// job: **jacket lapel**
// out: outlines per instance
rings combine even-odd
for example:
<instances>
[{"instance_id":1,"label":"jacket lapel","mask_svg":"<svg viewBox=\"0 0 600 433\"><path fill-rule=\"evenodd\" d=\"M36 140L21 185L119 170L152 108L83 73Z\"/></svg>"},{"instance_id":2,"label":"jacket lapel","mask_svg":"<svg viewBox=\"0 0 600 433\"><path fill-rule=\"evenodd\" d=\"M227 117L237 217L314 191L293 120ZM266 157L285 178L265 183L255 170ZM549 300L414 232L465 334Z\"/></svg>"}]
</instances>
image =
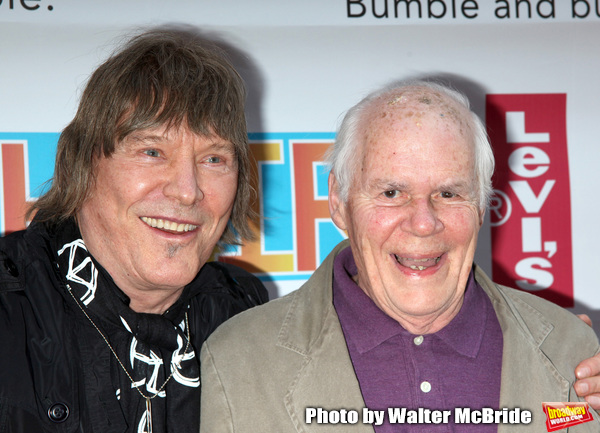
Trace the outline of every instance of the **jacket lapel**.
<instances>
[{"instance_id":1,"label":"jacket lapel","mask_svg":"<svg viewBox=\"0 0 600 433\"><path fill-rule=\"evenodd\" d=\"M285 405L295 424L304 427L306 432L316 431L321 426L314 422L310 424L305 424L305 409L311 407L332 410L344 409L357 411L359 422L354 425L345 424L329 425L327 431L345 431L352 427L352 431L373 432L373 428L369 425L362 425L362 410L365 405L354 370L348 355L345 341L337 320L327 319L322 336L306 357L304 363L297 376L297 380L292 383L285 398Z\"/></svg>"},{"instance_id":2,"label":"jacket lapel","mask_svg":"<svg viewBox=\"0 0 600 433\"><path fill-rule=\"evenodd\" d=\"M546 418L543 412L540 396L544 396L544 402L562 402L569 401L569 383L555 367L540 347L553 329L553 325L530 307L523 304L522 308L529 308L530 313L526 322L515 306L519 299L508 298L504 292L500 292L495 284L476 267L476 279L490 297L503 332L503 352L500 403L500 408L518 408L531 411L533 421L529 424L499 424L498 433L505 433L523 430L530 431L546 431ZM533 407L532 402L539 402ZM546 374L539 373L544 370Z\"/></svg>"},{"instance_id":3,"label":"jacket lapel","mask_svg":"<svg viewBox=\"0 0 600 433\"><path fill-rule=\"evenodd\" d=\"M373 427L369 424L362 424L362 410L365 405L347 348L345 340L332 300L332 285L333 263L335 255L348 244L344 242L334 249L310 280L312 284L304 290L297 291L280 331L278 344L296 352L304 358L295 378L289 386L284 403L288 412L298 432L312 432L324 427L329 432L344 432L350 429L357 432L374 433ZM306 423L306 408L321 408L327 410L357 410L359 421L355 424L317 424L315 419L311 424ZM327 285L324 291L322 285L325 281Z\"/></svg>"}]
</instances>

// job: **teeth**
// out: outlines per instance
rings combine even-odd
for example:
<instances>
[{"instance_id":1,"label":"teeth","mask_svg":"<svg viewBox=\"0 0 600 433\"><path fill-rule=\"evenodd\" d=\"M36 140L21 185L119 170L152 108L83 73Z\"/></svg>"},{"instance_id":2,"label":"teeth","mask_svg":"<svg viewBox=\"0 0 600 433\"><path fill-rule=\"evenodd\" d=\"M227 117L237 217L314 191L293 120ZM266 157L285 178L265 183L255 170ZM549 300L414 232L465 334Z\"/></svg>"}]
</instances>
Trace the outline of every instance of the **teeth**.
<instances>
[{"instance_id":1,"label":"teeth","mask_svg":"<svg viewBox=\"0 0 600 433\"><path fill-rule=\"evenodd\" d=\"M187 232L196 229L197 225L178 223L172 221L145 217L141 217L141 220L147 224L152 227L170 231L181 232Z\"/></svg>"},{"instance_id":2,"label":"teeth","mask_svg":"<svg viewBox=\"0 0 600 433\"><path fill-rule=\"evenodd\" d=\"M396 261L402 265L408 267L413 270L423 271L429 267L433 266L439 262L441 258L441 256L431 259L433 258L413 259L415 258L400 257L395 254ZM419 265L419 262L427 263L427 266Z\"/></svg>"}]
</instances>

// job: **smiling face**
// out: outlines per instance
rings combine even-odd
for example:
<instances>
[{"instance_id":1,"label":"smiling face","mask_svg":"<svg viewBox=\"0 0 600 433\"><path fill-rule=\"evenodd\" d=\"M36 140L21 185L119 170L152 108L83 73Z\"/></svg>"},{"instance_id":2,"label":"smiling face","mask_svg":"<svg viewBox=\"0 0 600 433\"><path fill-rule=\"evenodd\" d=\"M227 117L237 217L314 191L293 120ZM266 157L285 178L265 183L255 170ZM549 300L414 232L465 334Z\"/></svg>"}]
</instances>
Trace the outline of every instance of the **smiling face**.
<instances>
[{"instance_id":1,"label":"smiling face","mask_svg":"<svg viewBox=\"0 0 600 433\"><path fill-rule=\"evenodd\" d=\"M483 216L477 202L478 192L475 176L473 146L469 126L463 120L466 110L431 90L421 88L406 91L401 95L386 95L375 101L362 121L364 134L360 148L358 169L350 186L347 202L341 201L335 176L330 175L330 211L337 226L347 231L358 270L357 283L379 308L411 332L417 334L432 333L444 327L460 310Z\"/></svg>"},{"instance_id":2,"label":"smiling face","mask_svg":"<svg viewBox=\"0 0 600 433\"><path fill-rule=\"evenodd\" d=\"M108 272L120 289L131 298L130 307L136 311L163 313L179 296L184 286L194 278L207 260L226 227L233 207L237 183L237 167L233 144L216 136L198 136L183 126L177 129L154 128L135 132L116 145L115 152L109 157L99 157L95 169L95 183L90 194L76 217L85 243L89 251Z\"/></svg>"}]
</instances>

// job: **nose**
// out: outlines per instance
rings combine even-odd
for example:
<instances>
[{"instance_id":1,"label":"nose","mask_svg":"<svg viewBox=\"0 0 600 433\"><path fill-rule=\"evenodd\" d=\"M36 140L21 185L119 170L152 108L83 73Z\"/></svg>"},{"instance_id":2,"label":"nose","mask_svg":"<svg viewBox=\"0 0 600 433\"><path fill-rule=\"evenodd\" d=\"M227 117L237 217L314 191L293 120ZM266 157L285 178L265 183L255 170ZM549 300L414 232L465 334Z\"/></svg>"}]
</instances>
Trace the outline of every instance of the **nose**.
<instances>
[{"instance_id":1,"label":"nose","mask_svg":"<svg viewBox=\"0 0 600 433\"><path fill-rule=\"evenodd\" d=\"M435 208L429 198L413 198L410 203L406 204L407 211L407 215L404 219L402 225L403 230L416 236L423 237L429 236L437 233L443 229L443 224L439 219Z\"/></svg>"},{"instance_id":2,"label":"nose","mask_svg":"<svg viewBox=\"0 0 600 433\"><path fill-rule=\"evenodd\" d=\"M193 158L180 157L170 163L168 170L167 179L164 187L163 192L166 197L174 198L182 204L188 206L192 205L204 197L200 182L200 178L198 169Z\"/></svg>"}]
</instances>

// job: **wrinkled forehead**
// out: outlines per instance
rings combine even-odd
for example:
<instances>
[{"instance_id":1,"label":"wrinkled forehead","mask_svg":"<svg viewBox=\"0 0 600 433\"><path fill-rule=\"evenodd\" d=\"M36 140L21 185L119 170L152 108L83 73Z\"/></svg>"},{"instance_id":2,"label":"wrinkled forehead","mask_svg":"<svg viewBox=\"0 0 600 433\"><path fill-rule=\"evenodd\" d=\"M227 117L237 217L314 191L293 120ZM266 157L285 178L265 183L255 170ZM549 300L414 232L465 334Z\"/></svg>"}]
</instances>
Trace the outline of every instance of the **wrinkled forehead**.
<instances>
[{"instance_id":1,"label":"wrinkled forehead","mask_svg":"<svg viewBox=\"0 0 600 433\"><path fill-rule=\"evenodd\" d=\"M386 171L388 178L392 172L397 180L408 174L412 167L419 167L429 172L422 174L438 180L445 175L454 182L458 181L476 187L476 169L474 137L469 124L470 111L446 95L434 90L417 88L383 94L375 99L364 117L362 145L355 157L358 165L356 172L363 176L354 176L354 181L368 177L378 178Z\"/></svg>"}]
</instances>

